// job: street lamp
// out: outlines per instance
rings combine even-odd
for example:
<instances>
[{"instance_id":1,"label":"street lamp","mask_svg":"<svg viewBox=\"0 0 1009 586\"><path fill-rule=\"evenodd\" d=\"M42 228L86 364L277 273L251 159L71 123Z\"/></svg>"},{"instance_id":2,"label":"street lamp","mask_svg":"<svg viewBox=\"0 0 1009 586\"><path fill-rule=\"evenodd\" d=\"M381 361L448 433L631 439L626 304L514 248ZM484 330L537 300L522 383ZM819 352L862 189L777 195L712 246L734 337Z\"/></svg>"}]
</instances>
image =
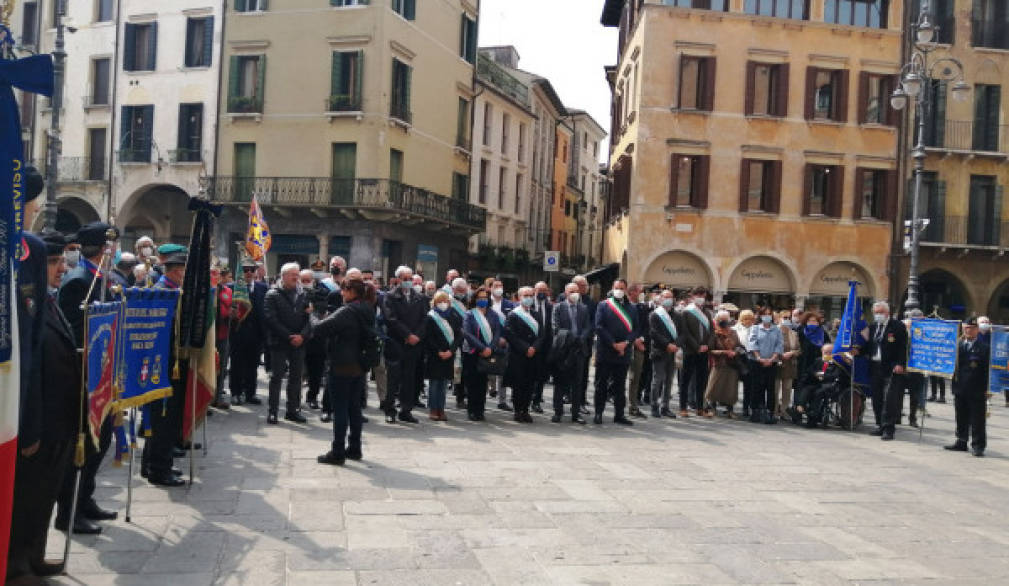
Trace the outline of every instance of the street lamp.
<instances>
[{"instance_id":1,"label":"street lamp","mask_svg":"<svg viewBox=\"0 0 1009 586\"><path fill-rule=\"evenodd\" d=\"M53 54L54 62L54 83L51 104L51 123L48 133L46 175L46 199L42 214L44 228L55 229L57 217L57 185L59 157L62 151L60 124L61 112L63 105L63 91L66 53L65 48L65 26L63 20L66 14L66 0L56 0L55 19L56 36Z\"/></svg>"},{"instance_id":2,"label":"street lamp","mask_svg":"<svg viewBox=\"0 0 1009 586\"><path fill-rule=\"evenodd\" d=\"M961 62L951 57L940 58L930 63L928 56L937 47L932 41L937 31L930 19L928 1L922 1L919 15L915 26L915 43L908 60L901 70L901 82L893 91L890 97L891 106L897 110L903 109L911 98L915 101L918 126L916 139L911 155L914 161L914 184L911 221L909 226L910 232L910 260L905 313L909 315L913 310L920 309L918 272L920 237L929 221L920 217L920 198L926 157L924 138L926 126L926 117L931 107L931 88L934 80L955 81L951 89L954 100L961 102L969 98L970 86L963 80L964 68Z\"/></svg>"}]
</instances>

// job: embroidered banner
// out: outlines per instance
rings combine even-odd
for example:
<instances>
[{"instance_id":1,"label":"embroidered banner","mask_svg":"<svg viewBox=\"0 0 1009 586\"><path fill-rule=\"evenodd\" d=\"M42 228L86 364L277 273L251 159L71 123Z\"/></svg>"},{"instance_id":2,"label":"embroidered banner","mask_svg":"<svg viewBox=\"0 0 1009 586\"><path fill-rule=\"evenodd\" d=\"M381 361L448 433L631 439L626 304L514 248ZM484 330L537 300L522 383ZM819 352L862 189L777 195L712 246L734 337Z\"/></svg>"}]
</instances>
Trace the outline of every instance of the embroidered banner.
<instances>
[{"instance_id":1,"label":"embroidered banner","mask_svg":"<svg viewBox=\"0 0 1009 586\"><path fill-rule=\"evenodd\" d=\"M928 318L916 318L911 320L907 369L909 371L947 378L952 378L956 367L957 355L957 342L960 322Z\"/></svg>"},{"instance_id":2,"label":"embroidered banner","mask_svg":"<svg viewBox=\"0 0 1009 586\"><path fill-rule=\"evenodd\" d=\"M123 344L122 385L123 389L118 406L124 408L139 406L170 395L172 391L170 379L172 365L171 341L175 316L179 298L179 290L130 288L126 292L126 303L122 328Z\"/></svg>"},{"instance_id":3,"label":"embroidered banner","mask_svg":"<svg viewBox=\"0 0 1009 586\"><path fill-rule=\"evenodd\" d=\"M989 393L1001 393L1009 391L1009 328L1002 326L993 326L991 332L990 364L989 377Z\"/></svg>"},{"instance_id":4,"label":"embroidered banner","mask_svg":"<svg viewBox=\"0 0 1009 586\"><path fill-rule=\"evenodd\" d=\"M114 385L116 362L116 347L119 323L122 306L121 302L105 303L95 303L90 306L87 314L86 353L87 359L86 372L88 395L88 420L91 439L97 448L99 441L99 436L103 421L111 410L115 398Z\"/></svg>"}]
</instances>

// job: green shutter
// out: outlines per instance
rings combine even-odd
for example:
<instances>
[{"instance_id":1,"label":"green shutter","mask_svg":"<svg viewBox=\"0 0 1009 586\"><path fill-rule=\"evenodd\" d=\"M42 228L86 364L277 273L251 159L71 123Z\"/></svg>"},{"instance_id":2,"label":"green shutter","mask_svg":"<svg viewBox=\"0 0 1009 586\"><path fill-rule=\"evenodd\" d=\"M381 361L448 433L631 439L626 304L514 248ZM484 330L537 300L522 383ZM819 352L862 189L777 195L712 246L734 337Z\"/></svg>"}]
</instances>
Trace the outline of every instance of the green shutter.
<instances>
[{"instance_id":1,"label":"green shutter","mask_svg":"<svg viewBox=\"0 0 1009 586\"><path fill-rule=\"evenodd\" d=\"M132 106L122 106L121 111L119 148L120 154L120 161L123 161L122 151L130 150L129 143L127 142L130 138L129 134L131 127L130 121L132 120Z\"/></svg>"},{"instance_id":2,"label":"green shutter","mask_svg":"<svg viewBox=\"0 0 1009 586\"><path fill-rule=\"evenodd\" d=\"M135 59L136 25L129 23L125 23L124 36L123 71L135 71Z\"/></svg>"},{"instance_id":3,"label":"green shutter","mask_svg":"<svg viewBox=\"0 0 1009 586\"><path fill-rule=\"evenodd\" d=\"M262 112L265 107L265 79L266 59L266 55L260 55L258 59L257 76L257 92L255 97L262 108L258 111Z\"/></svg>"},{"instance_id":4,"label":"green shutter","mask_svg":"<svg viewBox=\"0 0 1009 586\"><path fill-rule=\"evenodd\" d=\"M404 0L404 17L408 20L415 20L416 14L416 0Z\"/></svg>"},{"instance_id":5,"label":"green shutter","mask_svg":"<svg viewBox=\"0 0 1009 586\"><path fill-rule=\"evenodd\" d=\"M337 96L344 93L342 85L342 53L333 51L332 56L331 83L331 96ZM333 105L331 103L330 108L332 109Z\"/></svg>"},{"instance_id":6,"label":"green shutter","mask_svg":"<svg viewBox=\"0 0 1009 586\"><path fill-rule=\"evenodd\" d=\"M234 10L237 12L243 12L247 11L247 0L234 0Z\"/></svg>"},{"instance_id":7,"label":"green shutter","mask_svg":"<svg viewBox=\"0 0 1009 586\"><path fill-rule=\"evenodd\" d=\"M411 89L412 67L404 64L404 88L403 111L412 119L411 103ZM413 122L410 119L408 122Z\"/></svg>"},{"instance_id":8,"label":"green shutter","mask_svg":"<svg viewBox=\"0 0 1009 586\"><path fill-rule=\"evenodd\" d=\"M935 146L941 146L945 145L945 129L947 84L944 81L939 82L934 102L934 113L933 120L935 136Z\"/></svg>"},{"instance_id":9,"label":"green shutter","mask_svg":"<svg viewBox=\"0 0 1009 586\"><path fill-rule=\"evenodd\" d=\"M992 224L992 245L1001 245L1001 234L1003 195L1003 185L996 185L994 194L993 211L991 218Z\"/></svg>"},{"instance_id":10,"label":"green shutter","mask_svg":"<svg viewBox=\"0 0 1009 586\"><path fill-rule=\"evenodd\" d=\"M150 34L148 38L149 60L147 64L145 64L145 69L153 71L156 70L157 51L158 24L156 21L150 24Z\"/></svg>"},{"instance_id":11,"label":"green shutter","mask_svg":"<svg viewBox=\"0 0 1009 586\"><path fill-rule=\"evenodd\" d=\"M204 19L203 60L201 65L208 67L212 65L213 59L213 54L214 18L215 17L211 16L205 19Z\"/></svg>"},{"instance_id":12,"label":"green shutter","mask_svg":"<svg viewBox=\"0 0 1009 586\"><path fill-rule=\"evenodd\" d=\"M228 88L226 106L226 111L233 112L231 105L232 100L240 95L240 83L241 79L240 62L240 57L232 55L229 59Z\"/></svg>"},{"instance_id":13,"label":"green shutter","mask_svg":"<svg viewBox=\"0 0 1009 586\"><path fill-rule=\"evenodd\" d=\"M364 51L360 50L356 52L356 65L354 70L355 74L354 85L352 95L356 109L363 110L362 97L363 93Z\"/></svg>"},{"instance_id":14,"label":"green shutter","mask_svg":"<svg viewBox=\"0 0 1009 586\"><path fill-rule=\"evenodd\" d=\"M928 215L930 222L927 233L931 236L930 241L941 242L945 241L945 227L946 206L945 202L946 198L946 181L935 181L933 185L935 194L934 201L929 203L935 205L929 205Z\"/></svg>"}]
</instances>

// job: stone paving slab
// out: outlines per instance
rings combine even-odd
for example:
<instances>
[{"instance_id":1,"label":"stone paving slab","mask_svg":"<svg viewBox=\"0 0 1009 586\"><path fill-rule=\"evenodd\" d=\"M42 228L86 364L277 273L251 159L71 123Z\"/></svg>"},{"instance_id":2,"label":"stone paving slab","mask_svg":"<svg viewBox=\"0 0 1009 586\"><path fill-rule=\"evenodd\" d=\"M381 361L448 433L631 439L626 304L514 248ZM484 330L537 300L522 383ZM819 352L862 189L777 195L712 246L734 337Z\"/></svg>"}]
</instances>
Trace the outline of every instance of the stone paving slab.
<instances>
[{"instance_id":1,"label":"stone paving slab","mask_svg":"<svg viewBox=\"0 0 1009 586\"><path fill-rule=\"evenodd\" d=\"M56 584L286 585L695 584L1009 583L1009 498L1009 412L998 399L989 423L989 451L983 460L940 449L952 439L953 405L930 404L924 433L900 426L896 441L884 443L868 434L714 419L650 419L633 426L552 424L542 415L531 425L514 424L509 413L490 408L487 423L468 422L464 414L449 408L450 422L386 425L375 409L366 410L364 461L337 468L318 465L314 458L328 449L331 430L313 414L308 425L265 425L265 409L241 405L209 419L209 455L197 454L197 482L190 487L165 491L135 478L131 524L124 523L127 468L103 467L97 499L121 515L98 536L75 537L70 576L55 579ZM50 533L50 556L62 552L62 533Z\"/></svg>"}]
</instances>

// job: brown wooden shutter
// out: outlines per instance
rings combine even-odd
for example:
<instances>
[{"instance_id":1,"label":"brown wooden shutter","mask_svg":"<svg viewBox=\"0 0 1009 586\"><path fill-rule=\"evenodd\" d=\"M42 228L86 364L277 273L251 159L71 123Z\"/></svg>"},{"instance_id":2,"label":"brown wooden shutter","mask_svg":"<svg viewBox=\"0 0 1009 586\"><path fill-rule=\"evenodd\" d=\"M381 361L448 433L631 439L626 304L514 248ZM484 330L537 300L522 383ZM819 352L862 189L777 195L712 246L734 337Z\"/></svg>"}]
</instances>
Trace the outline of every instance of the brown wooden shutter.
<instances>
[{"instance_id":1,"label":"brown wooden shutter","mask_svg":"<svg viewBox=\"0 0 1009 586\"><path fill-rule=\"evenodd\" d=\"M857 113L858 118L856 122L860 124L866 122L867 110L869 91L870 74L864 71L859 73Z\"/></svg>"},{"instance_id":2,"label":"brown wooden shutter","mask_svg":"<svg viewBox=\"0 0 1009 586\"><path fill-rule=\"evenodd\" d=\"M880 207L881 219L892 223L896 218L897 213L898 189L898 172L895 170L886 171L886 191L884 199Z\"/></svg>"},{"instance_id":3,"label":"brown wooden shutter","mask_svg":"<svg viewBox=\"0 0 1009 586\"><path fill-rule=\"evenodd\" d=\"M678 182L678 155L674 153L670 155L670 167L669 180L670 182L668 196L668 201L667 203L668 207L676 207L676 193Z\"/></svg>"},{"instance_id":4,"label":"brown wooden shutter","mask_svg":"<svg viewBox=\"0 0 1009 586\"><path fill-rule=\"evenodd\" d=\"M847 122L848 117L849 89L849 70L839 70L836 72L837 80L837 122Z\"/></svg>"},{"instance_id":5,"label":"brown wooden shutter","mask_svg":"<svg viewBox=\"0 0 1009 586\"><path fill-rule=\"evenodd\" d=\"M713 111L715 93L716 65L716 57L707 57L701 60L701 64L703 68L704 83L702 101L700 109L707 111Z\"/></svg>"},{"instance_id":6,"label":"brown wooden shutter","mask_svg":"<svg viewBox=\"0 0 1009 586\"><path fill-rule=\"evenodd\" d=\"M694 157L695 172L692 186L693 206L699 209L706 209L708 205L708 195L710 164L710 156L705 155Z\"/></svg>"},{"instance_id":7,"label":"brown wooden shutter","mask_svg":"<svg viewBox=\"0 0 1009 586\"><path fill-rule=\"evenodd\" d=\"M808 120L814 119L815 111L816 76L818 70L816 67L808 66L806 72L806 84L805 107L804 117Z\"/></svg>"},{"instance_id":8,"label":"brown wooden shutter","mask_svg":"<svg viewBox=\"0 0 1009 586\"><path fill-rule=\"evenodd\" d=\"M806 164L804 170L804 175L802 195L802 216L809 216L811 211L810 207L813 184L813 164Z\"/></svg>"},{"instance_id":9,"label":"brown wooden shutter","mask_svg":"<svg viewBox=\"0 0 1009 586\"><path fill-rule=\"evenodd\" d=\"M742 158L740 167L739 194L739 212L749 212L748 207L749 174L749 167L751 163L750 159Z\"/></svg>"},{"instance_id":10,"label":"brown wooden shutter","mask_svg":"<svg viewBox=\"0 0 1009 586\"><path fill-rule=\"evenodd\" d=\"M774 106L774 115L787 118L789 91L789 64L780 64L775 66L777 73L777 81L778 85L776 99Z\"/></svg>"},{"instance_id":11,"label":"brown wooden shutter","mask_svg":"<svg viewBox=\"0 0 1009 586\"><path fill-rule=\"evenodd\" d=\"M826 204L827 211L827 215L834 218L840 218L842 214L844 179L844 167L839 165L831 166L831 177L829 181L829 192Z\"/></svg>"},{"instance_id":12,"label":"brown wooden shutter","mask_svg":"<svg viewBox=\"0 0 1009 586\"><path fill-rule=\"evenodd\" d=\"M745 93L744 102L744 111L745 115L752 115L754 111L755 77L755 71L757 63L753 61L747 61L746 68Z\"/></svg>"},{"instance_id":13,"label":"brown wooden shutter","mask_svg":"<svg viewBox=\"0 0 1009 586\"><path fill-rule=\"evenodd\" d=\"M771 169L770 192L767 197L767 212L775 214L780 213L781 188L782 184L782 161L773 161L771 164Z\"/></svg>"},{"instance_id":14,"label":"brown wooden shutter","mask_svg":"<svg viewBox=\"0 0 1009 586\"><path fill-rule=\"evenodd\" d=\"M862 168L856 168L855 173L854 202L852 218L857 221L862 217L861 213L862 207L862 187L864 184L866 169Z\"/></svg>"},{"instance_id":15,"label":"brown wooden shutter","mask_svg":"<svg viewBox=\"0 0 1009 586\"><path fill-rule=\"evenodd\" d=\"M677 80L676 99L676 108L683 108L682 97L683 99L683 89L684 85L683 81L684 69L684 63L686 56L681 54L679 58L678 71L676 76Z\"/></svg>"}]
</instances>

